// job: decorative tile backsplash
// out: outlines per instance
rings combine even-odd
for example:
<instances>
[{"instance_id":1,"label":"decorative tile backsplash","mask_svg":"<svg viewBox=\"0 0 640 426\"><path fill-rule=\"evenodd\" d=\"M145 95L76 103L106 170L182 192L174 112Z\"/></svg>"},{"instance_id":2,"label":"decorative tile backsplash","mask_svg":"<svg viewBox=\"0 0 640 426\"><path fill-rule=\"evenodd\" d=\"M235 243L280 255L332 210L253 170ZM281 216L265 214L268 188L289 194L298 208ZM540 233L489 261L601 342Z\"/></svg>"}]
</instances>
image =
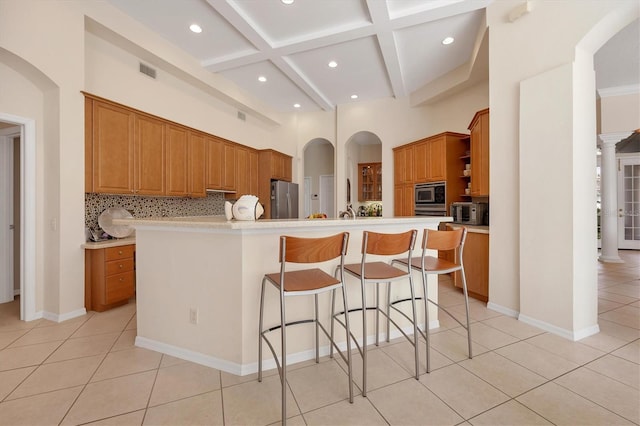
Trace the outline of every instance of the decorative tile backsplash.
<instances>
[{"instance_id":1,"label":"decorative tile backsplash","mask_svg":"<svg viewBox=\"0 0 640 426\"><path fill-rule=\"evenodd\" d=\"M85 193L85 226L94 229L98 227L98 216L106 209L112 207L121 207L129 211L134 217L139 218L171 216L201 216L224 215L224 194L217 192L209 192L205 198L159 197L131 196L90 193Z\"/></svg>"}]
</instances>

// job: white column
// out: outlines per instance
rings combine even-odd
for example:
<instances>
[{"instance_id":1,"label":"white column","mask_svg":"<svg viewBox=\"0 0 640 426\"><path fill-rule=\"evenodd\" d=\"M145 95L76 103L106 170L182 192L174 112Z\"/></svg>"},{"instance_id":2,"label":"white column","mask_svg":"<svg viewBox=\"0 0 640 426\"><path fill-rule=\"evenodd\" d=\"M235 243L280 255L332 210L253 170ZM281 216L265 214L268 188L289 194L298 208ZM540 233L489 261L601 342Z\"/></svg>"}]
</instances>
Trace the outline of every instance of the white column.
<instances>
[{"instance_id":1,"label":"white column","mask_svg":"<svg viewBox=\"0 0 640 426\"><path fill-rule=\"evenodd\" d=\"M617 197L617 177L615 153L615 145L624 138L628 136L628 133L624 133L617 132L598 135L601 142L601 220L601 254L598 261L612 263L623 263L623 260L618 256Z\"/></svg>"}]
</instances>

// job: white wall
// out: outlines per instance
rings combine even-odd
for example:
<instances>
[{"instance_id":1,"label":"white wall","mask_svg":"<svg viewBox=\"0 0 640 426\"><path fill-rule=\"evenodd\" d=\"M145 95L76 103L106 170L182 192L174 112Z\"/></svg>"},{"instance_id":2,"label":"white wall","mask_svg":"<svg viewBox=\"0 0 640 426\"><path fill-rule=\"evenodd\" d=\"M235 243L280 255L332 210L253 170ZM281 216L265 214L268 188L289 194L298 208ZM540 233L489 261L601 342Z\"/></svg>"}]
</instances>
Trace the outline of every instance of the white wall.
<instances>
[{"instance_id":1,"label":"white wall","mask_svg":"<svg viewBox=\"0 0 640 426\"><path fill-rule=\"evenodd\" d=\"M590 221L582 216L593 214L586 207L589 199L585 192L595 193L594 160L586 159L585 150L595 150L595 88L587 83L587 61L576 57L576 46L586 38L590 43L587 50L592 55L599 47L588 35L598 22L608 20L609 15L619 15L610 26L608 37L637 17L637 1L607 2L583 2L573 1L555 2L535 1L529 14L512 23L507 18L514 2L494 2L487 8L487 20L490 31L490 94L491 124L490 137L491 165L490 169L491 191L490 298L493 307L516 315L521 309L521 301L531 296L525 286L533 285L530 265L537 264L537 268L548 268L546 246L531 234L531 223L523 221L525 217L547 225L557 216L560 221L566 220L566 212L575 212L566 225L570 231L560 234L574 247L562 256L571 260L554 271L571 280L553 291L567 292L563 297L566 302L576 287L578 278L584 278L575 269L582 253L591 245L578 249L579 241L584 240L575 233L591 236ZM571 334L589 327L597 319L592 315L567 321L566 315L543 307L551 301L552 293L548 293L545 298L536 300L541 309L530 313L551 327L558 327ZM541 160L542 150L531 144L543 144L554 158L539 171L572 180L570 185L558 182L549 189L551 196L535 200L529 195L538 193L540 184L529 175L538 169L532 165ZM577 306L572 300L563 308L573 312L574 307L592 311L592 305ZM547 76L556 73L561 79L561 87L556 86ZM521 98L520 86L525 81L523 88L529 98ZM571 170L570 174L555 170L556 166ZM565 246L565 241L557 237L553 242ZM607 40L607 36L599 36L600 45ZM582 261L588 264L594 255L590 255ZM552 117L546 107L559 114ZM575 190L580 183L586 188ZM527 247L526 260L522 248ZM587 285L590 289L594 276ZM528 211L521 212L525 205ZM590 71L593 75L592 59Z\"/></svg>"}]
</instances>

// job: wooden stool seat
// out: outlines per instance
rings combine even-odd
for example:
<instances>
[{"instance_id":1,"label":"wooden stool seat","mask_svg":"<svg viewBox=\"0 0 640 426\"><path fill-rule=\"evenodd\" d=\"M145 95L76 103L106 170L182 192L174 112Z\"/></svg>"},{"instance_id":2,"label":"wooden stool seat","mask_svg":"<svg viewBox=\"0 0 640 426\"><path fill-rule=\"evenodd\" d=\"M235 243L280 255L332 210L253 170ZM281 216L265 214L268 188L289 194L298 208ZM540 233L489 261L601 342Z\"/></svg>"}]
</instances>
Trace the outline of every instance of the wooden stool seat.
<instances>
[{"instance_id":1,"label":"wooden stool seat","mask_svg":"<svg viewBox=\"0 0 640 426\"><path fill-rule=\"evenodd\" d=\"M284 279L284 292L312 292L316 290L326 291L327 287L335 286L340 287L341 281L317 268L305 270L285 272ZM280 286L280 273L272 273L265 275L278 290Z\"/></svg>"}]
</instances>

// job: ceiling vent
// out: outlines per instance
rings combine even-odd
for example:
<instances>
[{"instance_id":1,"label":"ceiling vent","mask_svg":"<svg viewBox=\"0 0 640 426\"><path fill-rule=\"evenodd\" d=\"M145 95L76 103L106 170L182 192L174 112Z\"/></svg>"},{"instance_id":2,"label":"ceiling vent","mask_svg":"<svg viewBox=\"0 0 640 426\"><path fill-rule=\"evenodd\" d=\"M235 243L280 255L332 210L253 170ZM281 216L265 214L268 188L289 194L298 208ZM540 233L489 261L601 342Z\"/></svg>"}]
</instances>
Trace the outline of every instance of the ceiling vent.
<instances>
[{"instance_id":1,"label":"ceiling vent","mask_svg":"<svg viewBox=\"0 0 640 426\"><path fill-rule=\"evenodd\" d=\"M156 79L156 73L157 73L155 69L145 64L141 63L139 65L139 71L144 74L154 79Z\"/></svg>"},{"instance_id":2,"label":"ceiling vent","mask_svg":"<svg viewBox=\"0 0 640 426\"><path fill-rule=\"evenodd\" d=\"M238 111L237 114L237 118L243 121L246 121L246 114L244 112L240 111Z\"/></svg>"}]
</instances>

